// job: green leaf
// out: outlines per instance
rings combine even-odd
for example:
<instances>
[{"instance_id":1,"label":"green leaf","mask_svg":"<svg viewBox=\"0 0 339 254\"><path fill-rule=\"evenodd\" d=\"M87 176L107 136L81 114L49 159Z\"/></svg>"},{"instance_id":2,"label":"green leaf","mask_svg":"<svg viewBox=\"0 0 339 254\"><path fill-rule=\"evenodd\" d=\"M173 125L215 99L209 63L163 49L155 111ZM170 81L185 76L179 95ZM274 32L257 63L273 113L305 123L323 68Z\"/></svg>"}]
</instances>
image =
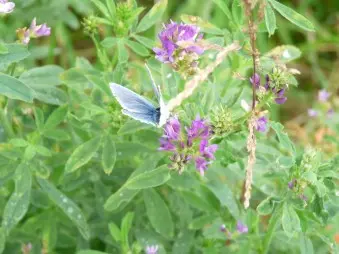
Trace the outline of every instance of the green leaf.
<instances>
[{"instance_id":1,"label":"green leaf","mask_svg":"<svg viewBox=\"0 0 339 254\"><path fill-rule=\"evenodd\" d=\"M274 0L268 0L272 5L275 10L277 11L284 17L292 23L305 30L310 31L315 31L313 24L310 21L300 14L296 12L292 9Z\"/></svg>"},{"instance_id":2,"label":"green leaf","mask_svg":"<svg viewBox=\"0 0 339 254\"><path fill-rule=\"evenodd\" d=\"M5 230L7 235L13 227L23 218L27 211L29 206L32 183L32 176L27 164L22 162L17 168L15 174L15 189L5 206L3 214L2 226Z\"/></svg>"},{"instance_id":3,"label":"green leaf","mask_svg":"<svg viewBox=\"0 0 339 254\"><path fill-rule=\"evenodd\" d=\"M0 74L0 94L4 95L12 99L16 99L28 102L33 102L34 92L31 88L26 85L19 80L10 76L4 74ZM1 54L0 57L1 59Z\"/></svg>"},{"instance_id":4,"label":"green leaf","mask_svg":"<svg viewBox=\"0 0 339 254\"><path fill-rule=\"evenodd\" d=\"M90 82L95 86L99 88L101 90L107 95L110 97L112 96L112 94L108 84L99 77L94 75L85 75L85 76L88 80Z\"/></svg>"},{"instance_id":5,"label":"green leaf","mask_svg":"<svg viewBox=\"0 0 339 254\"><path fill-rule=\"evenodd\" d=\"M232 4L232 12L233 20L238 24L239 28L243 26L244 22L244 12L242 6L240 2L240 0L234 0Z\"/></svg>"},{"instance_id":6,"label":"green leaf","mask_svg":"<svg viewBox=\"0 0 339 254\"><path fill-rule=\"evenodd\" d=\"M271 199L271 197L269 197L267 198L260 203L257 207L257 209L256 209L259 215L268 215L272 213L274 208L274 205Z\"/></svg>"},{"instance_id":7,"label":"green leaf","mask_svg":"<svg viewBox=\"0 0 339 254\"><path fill-rule=\"evenodd\" d=\"M278 59L283 62L286 63L290 62L300 57L301 56L301 52L297 47L290 45L284 45L276 47L265 54L265 57L270 57L274 59Z\"/></svg>"},{"instance_id":8,"label":"green leaf","mask_svg":"<svg viewBox=\"0 0 339 254\"><path fill-rule=\"evenodd\" d=\"M0 54L4 54L8 53L8 49L6 45L2 42L0 44Z\"/></svg>"},{"instance_id":9,"label":"green leaf","mask_svg":"<svg viewBox=\"0 0 339 254\"><path fill-rule=\"evenodd\" d=\"M129 58L129 54L127 49L126 48L124 44L125 44L125 41L123 40L119 40L118 45L118 57L119 63L123 63L127 62L128 58Z\"/></svg>"},{"instance_id":10,"label":"green leaf","mask_svg":"<svg viewBox=\"0 0 339 254\"><path fill-rule=\"evenodd\" d=\"M168 181L170 178L169 170L166 164L153 170L142 173L132 177L127 181L125 185L129 189L142 189L154 187L161 185Z\"/></svg>"},{"instance_id":11,"label":"green leaf","mask_svg":"<svg viewBox=\"0 0 339 254\"><path fill-rule=\"evenodd\" d=\"M50 150L43 146L39 145L35 145L34 147L37 153L43 156L49 157L53 155L52 154Z\"/></svg>"},{"instance_id":12,"label":"green leaf","mask_svg":"<svg viewBox=\"0 0 339 254\"><path fill-rule=\"evenodd\" d=\"M30 144L26 141L26 140L18 138L15 138L10 140L10 144L11 144L15 147L25 147Z\"/></svg>"},{"instance_id":13,"label":"green leaf","mask_svg":"<svg viewBox=\"0 0 339 254\"><path fill-rule=\"evenodd\" d=\"M146 47L150 49L153 49L155 47L155 43L154 40L149 39L149 38L134 34L132 35L135 39Z\"/></svg>"},{"instance_id":14,"label":"green leaf","mask_svg":"<svg viewBox=\"0 0 339 254\"><path fill-rule=\"evenodd\" d=\"M265 254L269 252L270 248L269 248L273 237L276 229L280 222L281 221L282 207L280 204L274 211L269 221L269 223L267 231L264 237L263 244L263 253Z\"/></svg>"},{"instance_id":15,"label":"green leaf","mask_svg":"<svg viewBox=\"0 0 339 254\"><path fill-rule=\"evenodd\" d=\"M5 44L6 49L7 47L7 52L2 54L0 54L0 70L4 70L9 64L16 63L28 57L30 54L28 50L26 45L20 44Z\"/></svg>"},{"instance_id":16,"label":"green leaf","mask_svg":"<svg viewBox=\"0 0 339 254\"><path fill-rule=\"evenodd\" d=\"M127 46L131 49L137 54L141 56L145 57L149 55L148 49L139 43L134 41L128 40L126 40L126 42Z\"/></svg>"},{"instance_id":17,"label":"green leaf","mask_svg":"<svg viewBox=\"0 0 339 254\"><path fill-rule=\"evenodd\" d=\"M270 4L268 2L265 6L264 15L265 13L265 22L267 30L268 30L269 36L273 35L275 31L276 27L276 19L275 14Z\"/></svg>"},{"instance_id":18,"label":"green leaf","mask_svg":"<svg viewBox=\"0 0 339 254\"><path fill-rule=\"evenodd\" d=\"M46 65L46 66L34 68L22 73L19 79L24 83L33 89L38 88L52 86L57 86L61 84L61 81L59 77L62 72L64 72L64 69L58 66L54 65Z\"/></svg>"},{"instance_id":19,"label":"green leaf","mask_svg":"<svg viewBox=\"0 0 339 254\"><path fill-rule=\"evenodd\" d=\"M0 228L0 254L3 253L4 249L5 249L6 239L6 234L5 230L1 227Z\"/></svg>"},{"instance_id":20,"label":"green leaf","mask_svg":"<svg viewBox=\"0 0 339 254\"><path fill-rule=\"evenodd\" d=\"M160 234L166 238L172 238L174 234L174 228L171 215L169 210L166 204L160 195L153 189L148 189L143 191L144 200L148 217L154 229Z\"/></svg>"},{"instance_id":21,"label":"green leaf","mask_svg":"<svg viewBox=\"0 0 339 254\"><path fill-rule=\"evenodd\" d=\"M217 27L207 21L204 20L197 16L187 15L185 14L180 16L181 20L189 24L193 24L201 28L203 32L216 35L224 35L224 31L223 31Z\"/></svg>"},{"instance_id":22,"label":"green leaf","mask_svg":"<svg viewBox=\"0 0 339 254\"><path fill-rule=\"evenodd\" d=\"M129 134L133 134L141 130L148 129L152 128L150 127L152 126L142 123L142 122L131 119L129 119L121 126L118 132L119 137L120 136Z\"/></svg>"},{"instance_id":23,"label":"green leaf","mask_svg":"<svg viewBox=\"0 0 339 254\"><path fill-rule=\"evenodd\" d=\"M187 202L188 203L195 208L205 212L216 212L214 207L210 205L211 204L205 201L194 193L190 191L188 191L184 190L186 191L181 191L180 193Z\"/></svg>"},{"instance_id":24,"label":"green leaf","mask_svg":"<svg viewBox=\"0 0 339 254\"><path fill-rule=\"evenodd\" d=\"M70 199L49 182L46 180L41 178L37 178L37 180L41 188L49 197L70 219L77 227L84 238L88 240L90 237L90 231L84 216L82 212L78 206Z\"/></svg>"},{"instance_id":25,"label":"green leaf","mask_svg":"<svg viewBox=\"0 0 339 254\"><path fill-rule=\"evenodd\" d=\"M65 172L68 173L74 172L76 170L90 161L90 160L94 155L98 149L100 145L101 139L101 137L96 137L84 143L77 147L67 161L65 168Z\"/></svg>"},{"instance_id":26,"label":"green leaf","mask_svg":"<svg viewBox=\"0 0 339 254\"><path fill-rule=\"evenodd\" d=\"M134 217L134 213L130 212L129 211L124 217L121 224L121 229L122 245L125 246L126 249L129 249L129 240L128 242L129 236L129 232L132 226L133 219Z\"/></svg>"},{"instance_id":27,"label":"green leaf","mask_svg":"<svg viewBox=\"0 0 339 254\"><path fill-rule=\"evenodd\" d=\"M101 12L105 16L110 19L111 18L110 14L107 9L105 5L99 0L91 0L91 1Z\"/></svg>"},{"instance_id":28,"label":"green leaf","mask_svg":"<svg viewBox=\"0 0 339 254\"><path fill-rule=\"evenodd\" d=\"M327 189L325 185L322 181L317 181L315 185L316 185L316 189L319 196L320 198L321 196L321 198L325 196L327 192Z\"/></svg>"},{"instance_id":29,"label":"green leaf","mask_svg":"<svg viewBox=\"0 0 339 254\"><path fill-rule=\"evenodd\" d=\"M212 182L207 184L207 186L216 196L219 200L221 204L221 205L226 206L232 215L235 219L238 219L239 217L240 212L233 194L231 190L229 189L225 183L223 183L214 181Z\"/></svg>"},{"instance_id":30,"label":"green leaf","mask_svg":"<svg viewBox=\"0 0 339 254\"><path fill-rule=\"evenodd\" d=\"M283 208L282 219L282 225L283 229L287 235L288 237L292 237L295 232L300 232L301 230L300 220L297 214L292 206L285 203Z\"/></svg>"},{"instance_id":31,"label":"green leaf","mask_svg":"<svg viewBox=\"0 0 339 254\"><path fill-rule=\"evenodd\" d=\"M106 0L106 4L108 8L109 14L110 12L111 17L114 21L116 13L116 11L115 0Z\"/></svg>"},{"instance_id":32,"label":"green leaf","mask_svg":"<svg viewBox=\"0 0 339 254\"><path fill-rule=\"evenodd\" d=\"M301 254L312 254L314 253L312 241L306 236L304 235L306 234L300 234L300 250Z\"/></svg>"},{"instance_id":33,"label":"green leaf","mask_svg":"<svg viewBox=\"0 0 339 254\"><path fill-rule=\"evenodd\" d=\"M139 33L144 31L148 29L156 23L160 21L166 9L167 5L167 0L161 0L155 4L152 8L142 19L139 23L137 27L136 32Z\"/></svg>"},{"instance_id":34,"label":"green leaf","mask_svg":"<svg viewBox=\"0 0 339 254\"><path fill-rule=\"evenodd\" d=\"M214 3L222 10L229 20L230 21L232 21L232 15L225 1L223 0L213 0Z\"/></svg>"},{"instance_id":35,"label":"green leaf","mask_svg":"<svg viewBox=\"0 0 339 254\"><path fill-rule=\"evenodd\" d=\"M120 189L109 197L105 203L104 208L104 209L108 211L112 211L116 210L120 207L125 203L129 203L139 191L140 190L135 190L124 188L126 187L121 187Z\"/></svg>"},{"instance_id":36,"label":"green leaf","mask_svg":"<svg viewBox=\"0 0 339 254\"><path fill-rule=\"evenodd\" d=\"M106 37L101 43L101 45L105 48L110 48L116 45L118 41L119 40L115 37Z\"/></svg>"},{"instance_id":37,"label":"green leaf","mask_svg":"<svg viewBox=\"0 0 339 254\"><path fill-rule=\"evenodd\" d=\"M59 125L60 123L64 121L67 115L68 109L67 105L63 105L65 106L62 106L53 111L48 118L45 124L45 129L52 129Z\"/></svg>"},{"instance_id":38,"label":"green leaf","mask_svg":"<svg viewBox=\"0 0 339 254\"><path fill-rule=\"evenodd\" d=\"M197 230L201 229L207 225L212 223L215 219L216 218L215 214L206 214L208 215L203 215L199 217L198 217L191 221L189 225L189 229Z\"/></svg>"},{"instance_id":39,"label":"green leaf","mask_svg":"<svg viewBox=\"0 0 339 254\"><path fill-rule=\"evenodd\" d=\"M116 224L114 223L109 223L109 225L108 225L110 233L113 239L114 240L118 242L122 241L121 240L121 234L120 230Z\"/></svg>"},{"instance_id":40,"label":"green leaf","mask_svg":"<svg viewBox=\"0 0 339 254\"><path fill-rule=\"evenodd\" d=\"M69 133L63 130L57 129L51 129L47 130L44 130L43 135L48 138L56 140L61 141L69 140L70 138L70 137Z\"/></svg>"},{"instance_id":41,"label":"green leaf","mask_svg":"<svg viewBox=\"0 0 339 254\"><path fill-rule=\"evenodd\" d=\"M314 184L317 180L317 176L314 172L308 171L304 172L301 176L301 178L306 180L312 184Z\"/></svg>"},{"instance_id":42,"label":"green leaf","mask_svg":"<svg viewBox=\"0 0 339 254\"><path fill-rule=\"evenodd\" d=\"M102 165L105 173L109 175L112 171L114 168L114 167L116 160L116 149L115 144L111 137L108 135L107 137L106 135L106 139L104 142L102 153Z\"/></svg>"},{"instance_id":43,"label":"green leaf","mask_svg":"<svg viewBox=\"0 0 339 254\"><path fill-rule=\"evenodd\" d=\"M280 145L292 154L295 159L296 156L296 151L295 147L293 143L285 132L283 132L284 126L281 124L277 122L270 121L270 127L272 127L276 133L279 140Z\"/></svg>"},{"instance_id":44,"label":"green leaf","mask_svg":"<svg viewBox=\"0 0 339 254\"><path fill-rule=\"evenodd\" d=\"M38 130L41 131L43 129L44 125L44 115L43 111L39 108L35 107L34 110L34 112L35 122Z\"/></svg>"}]
</instances>

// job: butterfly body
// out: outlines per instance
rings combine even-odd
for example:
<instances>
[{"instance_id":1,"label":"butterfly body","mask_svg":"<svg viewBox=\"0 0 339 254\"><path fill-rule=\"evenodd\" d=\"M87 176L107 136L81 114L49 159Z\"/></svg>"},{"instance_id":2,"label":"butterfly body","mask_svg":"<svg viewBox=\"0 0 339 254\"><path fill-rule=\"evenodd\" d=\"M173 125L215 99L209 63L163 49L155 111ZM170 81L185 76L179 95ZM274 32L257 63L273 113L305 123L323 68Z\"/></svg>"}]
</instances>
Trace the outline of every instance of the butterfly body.
<instances>
[{"instance_id":1,"label":"butterfly body","mask_svg":"<svg viewBox=\"0 0 339 254\"><path fill-rule=\"evenodd\" d=\"M118 84L114 83L110 83L111 92L123 108L122 113L144 123L154 125L152 126L162 127L166 122L170 115L170 113L162 97L161 93L160 88L156 86L151 75L151 77L153 86L159 102L159 107L155 107L150 101L127 88ZM149 72L150 72L147 66L146 66Z\"/></svg>"}]
</instances>

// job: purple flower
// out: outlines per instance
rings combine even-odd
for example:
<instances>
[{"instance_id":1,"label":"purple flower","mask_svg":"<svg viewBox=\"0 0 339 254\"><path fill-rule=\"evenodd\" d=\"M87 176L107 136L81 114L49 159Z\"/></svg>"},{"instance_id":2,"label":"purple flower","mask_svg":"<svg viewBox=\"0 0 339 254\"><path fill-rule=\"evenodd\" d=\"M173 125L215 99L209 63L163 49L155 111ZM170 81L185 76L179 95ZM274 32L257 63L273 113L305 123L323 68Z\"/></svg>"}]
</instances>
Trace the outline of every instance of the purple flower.
<instances>
[{"instance_id":1,"label":"purple flower","mask_svg":"<svg viewBox=\"0 0 339 254\"><path fill-rule=\"evenodd\" d=\"M241 234L248 233L248 227L240 221L238 221L237 224L237 231Z\"/></svg>"},{"instance_id":2,"label":"purple flower","mask_svg":"<svg viewBox=\"0 0 339 254\"><path fill-rule=\"evenodd\" d=\"M195 159L196 169L200 172L201 176L205 176L204 175L206 169L207 171L208 163L205 158L201 157L198 157Z\"/></svg>"},{"instance_id":3,"label":"purple flower","mask_svg":"<svg viewBox=\"0 0 339 254\"><path fill-rule=\"evenodd\" d=\"M181 126L181 125L177 117L171 117L167 122L164 128L164 135L171 140L178 140L180 136Z\"/></svg>"},{"instance_id":4,"label":"purple flower","mask_svg":"<svg viewBox=\"0 0 339 254\"><path fill-rule=\"evenodd\" d=\"M255 86L256 89L258 89L260 85L260 77L256 72L250 79L251 84Z\"/></svg>"},{"instance_id":5,"label":"purple flower","mask_svg":"<svg viewBox=\"0 0 339 254\"><path fill-rule=\"evenodd\" d=\"M146 246L146 254L157 254L158 252L159 246L157 245L149 245L151 246Z\"/></svg>"},{"instance_id":6,"label":"purple flower","mask_svg":"<svg viewBox=\"0 0 339 254\"><path fill-rule=\"evenodd\" d=\"M199 137L205 139L209 137L210 133L210 129L208 125L206 124L204 120L200 119L199 115L195 120L193 120L191 125L190 128L186 128L188 137L192 139L195 138Z\"/></svg>"},{"instance_id":7,"label":"purple flower","mask_svg":"<svg viewBox=\"0 0 339 254\"><path fill-rule=\"evenodd\" d=\"M275 102L278 104L284 104L286 102L287 98L287 97L284 96L285 90L286 89L281 89L274 95L276 95Z\"/></svg>"},{"instance_id":8,"label":"purple flower","mask_svg":"<svg viewBox=\"0 0 339 254\"><path fill-rule=\"evenodd\" d=\"M8 0L0 0L0 14L6 14L10 13L14 10L15 6L15 3L13 2L8 2Z\"/></svg>"},{"instance_id":9,"label":"purple flower","mask_svg":"<svg viewBox=\"0 0 339 254\"><path fill-rule=\"evenodd\" d=\"M328 118L332 118L334 115L334 111L332 108L327 111L327 116Z\"/></svg>"},{"instance_id":10,"label":"purple flower","mask_svg":"<svg viewBox=\"0 0 339 254\"><path fill-rule=\"evenodd\" d=\"M295 187L296 183L296 179L294 179L289 182L288 183L288 187L289 189L293 189Z\"/></svg>"},{"instance_id":11,"label":"purple flower","mask_svg":"<svg viewBox=\"0 0 339 254\"><path fill-rule=\"evenodd\" d=\"M326 102L330 96L330 93L325 90L327 89L323 89L319 91L318 94L318 100L321 102Z\"/></svg>"},{"instance_id":12,"label":"purple flower","mask_svg":"<svg viewBox=\"0 0 339 254\"><path fill-rule=\"evenodd\" d=\"M222 232L226 232L226 228L225 224L222 224L220 227L220 231Z\"/></svg>"},{"instance_id":13,"label":"purple flower","mask_svg":"<svg viewBox=\"0 0 339 254\"><path fill-rule=\"evenodd\" d=\"M267 130L267 123L268 121L266 117L264 116L263 116L259 118L258 119L256 122L256 130L260 132L266 132Z\"/></svg>"},{"instance_id":14,"label":"purple flower","mask_svg":"<svg viewBox=\"0 0 339 254\"><path fill-rule=\"evenodd\" d=\"M29 30L32 38L36 38L45 36L49 36L51 33L51 28L47 27L47 24L45 23L40 25L36 25L36 18L34 18L31 23Z\"/></svg>"},{"instance_id":15,"label":"purple flower","mask_svg":"<svg viewBox=\"0 0 339 254\"><path fill-rule=\"evenodd\" d=\"M176 150L176 146L173 144L171 142L168 138L164 137L161 137L160 140L160 145L159 150L168 151L174 151Z\"/></svg>"},{"instance_id":16,"label":"purple flower","mask_svg":"<svg viewBox=\"0 0 339 254\"><path fill-rule=\"evenodd\" d=\"M159 33L159 38L161 42L162 46L161 48L153 48L153 52L154 51L158 60L165 63L173 63L175 59L174 60L174 55L175 51L179 48L179 42L187 41L190 42L195 42L198 36L199 28L193 25L179 24L175 22L171 21L171 23L164 26L164 30ZM201 54L205 51L197 45L192 45L187 47L181 48L185 53L192 53Z\"/></svg>"},{"instance_id":17,"label":"purple flower","mask_svg":"<svg viewBox=\"0 0 339 254\"><path fill-rule=\"evenodd\" d=\"M208 159L215 160L215 158L214 154L216 151L218 147L219 146L215 144L208 146L208 141L206 139L202 139L200 143L200 145L199 150L201 155Z\"/></svg>"},{"instance_id":18,"label":"purple flower","mask_svg":"<svg viewBox=\"0 0 339 254\"><path fill-rule=\"evenodd\" d=\"M318 114L319 113L315 110L311 108L309 109L308 110L308 115L311 117L316 117Z\"/></svg>"}]
</instances>

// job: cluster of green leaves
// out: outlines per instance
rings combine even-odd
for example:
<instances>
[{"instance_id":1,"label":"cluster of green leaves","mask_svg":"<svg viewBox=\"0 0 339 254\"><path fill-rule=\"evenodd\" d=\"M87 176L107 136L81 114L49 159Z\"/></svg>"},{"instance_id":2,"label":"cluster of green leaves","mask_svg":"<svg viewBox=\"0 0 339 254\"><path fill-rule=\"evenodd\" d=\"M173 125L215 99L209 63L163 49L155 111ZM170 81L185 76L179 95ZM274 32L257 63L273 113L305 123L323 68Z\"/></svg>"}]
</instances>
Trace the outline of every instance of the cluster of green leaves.
<instances>
[{"instance_id":1,"label":"cluster of green leaves","mask_svg":"<svg viewBox=\"0 0 339 254\"><path fill-rule=\"evenodd\" d=\"M240 106L241 99L250 101L251 91L248 83L234 77L234 72L245 77L251 68L249 37L243 32L247 25L241 1L208 1L202 4L213 8L224 24L219 27L216 22L210 22L204 14L190 10L189 5L196 1L187 1L187 6L177 14L183 22L199 25L208 42L224 46L237 39L244 48L238 53L231 55L176 112L183 123L192 119L198 114L206 118L220 105L227 107L240 124L240 128L217 140L219 147L216 161L211 165L203 178L192 168L187 168L181 176L168 170L166 154L157 151L161 131L122 116L117 102L113 99L108 84L112 82L120 83L146 95L152 90L143 62L147 61L155 75L156 82L161 85L165 98L171 98L184 88L184 80L168 66L157 62L149 51L156 45L154 25L159 25L171 1L160 0L147 12L133 0L118 3L112 0L68 1L47 1L48 5L37 7L38 1L17 1L20 13L27 9L44 17L56 12L63 18L52 29L72 47L69 31L61 35L67 24L76 29L80 23L72 11L89 14L88 8L93 8L100 33L89 34L95 45L97 61L93 63L82 57L68 56L73 67L65 69L56 65L48 65L26 69L33 62L27 61L32 51L23 45L1 42L0 49L1 138L0 153L0 212L1 216L0 239L0 253L20 253L21 245L32 243L32 253L76 253L81 254L126 253L142 253L146 246L159 245L159 253L243 253L294 252L297 247L303 253L321 253L336 249L328 231L322 230L327 224L335 225L337 214L335 182L338 177L338 157L326 163L319 158L312 162L313 170L307 173L302 170L303 150L295 147L279 122L270 121L270 136L258 134L257 161L254 170L253 198L251 208L244 211L240 197L247 156L246 146L247 128L245 122L247 114ZM277 27L274 10L299 27L308 31L314 31L313 24L292 9L274 0L267 0L264 9L265 18L258 24L260 36L273 35ZM285 64L300 57L301 51L292 45L283 45L266 52L260 58L264 72L271 71L277 60ZM305 190L308 200L302 201L296 191L288 189L288 182L296 178L308 186ZM217 52L209 49L201 58L201 67L214 60ZM249 227L248 234L240 235L236 233L236 221L241 221ZM223 223L232 234L232 240L218 229ZM52 42L46 56L55 57L56 51ZM291 77L290 83L295 85L296 81ZM225 245L226 239L231 240L229 245Z\"/></svg>"}]
</instances>

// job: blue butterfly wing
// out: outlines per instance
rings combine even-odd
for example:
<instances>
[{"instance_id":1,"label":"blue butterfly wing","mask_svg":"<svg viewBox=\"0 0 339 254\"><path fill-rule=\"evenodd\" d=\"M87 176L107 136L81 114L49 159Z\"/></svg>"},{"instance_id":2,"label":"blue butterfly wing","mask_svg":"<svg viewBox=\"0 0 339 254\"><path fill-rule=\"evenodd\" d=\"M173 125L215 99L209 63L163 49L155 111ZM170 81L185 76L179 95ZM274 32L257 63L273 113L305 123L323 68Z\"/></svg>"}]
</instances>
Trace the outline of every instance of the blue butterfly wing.
<instances>
[{"instance_id":1,"label":"blue butterfly wing","mask_svg":"<svg viewBox=\"0 0 339 254\"><path fill-rule=\"evenodd\" d=\"M128 89L118 84L114 83L110 83L110 87L113 94L123 108L131 113L138 113L145 114L156 110L152 103L143 97Z\"/></svg>"},{"instance_id":2,"label":"blue butterfly wing","mask_svg":"<svg viewBox=\"0 0 339 254\"><path fill-rule=\"evenodd\" d=\"M154 125L152 126L157 126L159 122L160 113L159 110L151 111L147 113L143 113L131 112L127 110L122 110L122 113L134 119L144 123Z\"/></svg>"}]
</instances>

